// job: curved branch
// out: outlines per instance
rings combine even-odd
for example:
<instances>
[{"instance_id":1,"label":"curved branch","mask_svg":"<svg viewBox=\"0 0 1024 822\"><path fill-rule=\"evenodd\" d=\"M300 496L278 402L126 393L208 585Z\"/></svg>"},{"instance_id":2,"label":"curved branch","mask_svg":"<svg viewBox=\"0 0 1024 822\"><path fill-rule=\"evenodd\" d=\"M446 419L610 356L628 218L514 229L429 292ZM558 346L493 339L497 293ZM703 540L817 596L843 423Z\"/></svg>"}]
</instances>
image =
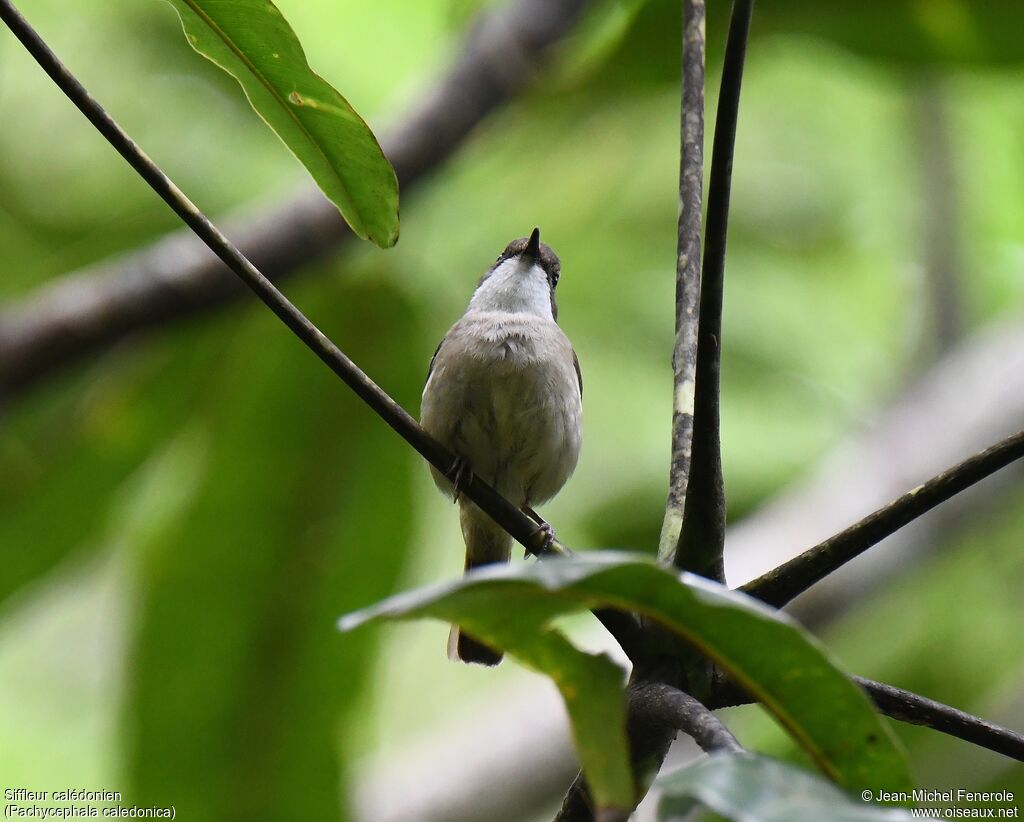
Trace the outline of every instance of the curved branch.
<instances>
[{"instance_id":1,"label":"curved branch","mask_svg":"<svg viewBox=\"0 0 1024 822\"><path fill-rule=\"evenodd\" d=\"M706 238L700 295L690 476L685 500L682 528L674 559L675 566L724 583L725 501L720 442L720 350L724 284L725 256L732 169L741 82L752 12L753 0L734 0L716 117L709 188Z\"/></svg>"},{"instance_id":2,"label":"curved branch","mask_svg":"<svg viewBox=\"0 0 1024 822\"><path fill-rule=\"evenodd\" d=\"M716 715L698 700L678 689L662 683L648 683L638 687L637 702L638 709L646 713L650 720L664 726L683 732L692 738L702 750L708 753L719 752L737 753L744 750L736 738Z\"/></svg>"},{"instance_id":3,"label":"curved branch","mask_svg":"<svg viewBox=\"0 0 1024 822\"><path fill-rule=\"evenodd\" d=\"M911 521L1010 463L1024 456L1024 431L1010 437L940 474L841 532L782 565L741 587L742 591L775 607L781 607L820 580Z\"/></svg>"},{"instance_id":4,"label":"curved branch","mask_svg":"<svg viewBox=\"0 0 1024 822\"><path fill-rule=\"evenodd\" d=\"M641 801L654 777L659 770L678 732L687 733L704 752L743 752L743 748L724 724L702 703L679 689L657 681L639 681L632 684L627 691L628 701L627 727L631 762L638 787L637 804ZM594 818L585 781L580 773L569 788L554 822L589 822Z\"/></svg>"},{"instance_id":5,"label":"curved branch","mask_svg":"<svg viewBox=\"0 0 1024 822\"><path fill-rule=\"evenodd\" d=\"M693 427L694 397L701 270L701 230L702 226L705 56L705 0L683 0L682 82L679 197L680 207L678 230L676 271L675 340L672 361L674 380L671 457L668 495L659 546L659 557L665 562L672 562L682 526L683 512L689 475Z\"/></svg>"},{"instance_id":6,"label":"curved branch","mask_svg":"<svg viewBox=\"0 0 1024 822\"><path fill-rule=\"evenodd\" d=\"M220 307L245 293L219 260L198 243L189 231L181 230L123 258L71 274L21 299L0 313L0 397L9 398L69 364L96 357L130 334L158 327ZM517 0L482 17L469 34L453 67L407 118L380 141L395 169L404 192L447 160L487 115L515 96L535 79L546 53L572 29L594 0ZM275 282L328 254L353 237L333 206L312 186L283 205L261 213L238 216L227 221L227 232L251 260Z\"/></svg>"}]
</instances>

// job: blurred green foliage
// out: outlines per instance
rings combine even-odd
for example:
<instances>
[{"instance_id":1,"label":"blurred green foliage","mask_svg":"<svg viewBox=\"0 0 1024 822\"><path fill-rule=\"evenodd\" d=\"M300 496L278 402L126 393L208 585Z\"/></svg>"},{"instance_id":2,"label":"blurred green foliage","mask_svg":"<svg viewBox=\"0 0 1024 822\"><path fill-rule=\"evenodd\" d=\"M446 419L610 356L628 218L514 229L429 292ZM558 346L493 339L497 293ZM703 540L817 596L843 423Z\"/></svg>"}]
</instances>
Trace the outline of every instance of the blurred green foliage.
<instances>
[{"instance_id":1,"label":"blurred green foliage","mask_svg":"<svg viewBox=\"0 0 1024 822\"><path fill-rule=\"evenodd\" d=\"M344 644L327 628L338 612L391 592L411 531L410 518L395 514L410 508L413 455L392 447L392 433L356 403L339 402L344 387L330 383L311 390L321 366L313 357L294 362L301 347L289 335L277 333L275 317L254 315L229 343L236 353L214 367L192 417L206 442L195 444L206 464L179 515L131 541L139 566L138 621L129 654L139 674L129 685L125 731L132 758L131 778L144 804L174 803L191 819L313 818L335 804L342 765L336 737L338 719L365 682L372 635ZM351 339L350 353L368 366L411 384L418 378L411 336L401 333L416 320L403 297L387 286L335 286L319 292L310 306L332 304L332 316L324 325ZM259 351L261 369L235 369L229 364L247 357Z\"/></svg>"},{"instance_id":2,"label":"blurred green foliage","mask_svg":"<svg viewBox=\"0 0 1024 822\"><path fill-rule=\"evenodd\" d=\"M128 790L148 802L178 802L194 819L253 818L245 795L275 819L328 818L336 797L352 798L344 772L357 755L385 756L525 677L509 665L487 678L444 660L444 630L433 625L339 638L332 618L398 588L459 573L462 551L454 512L435 494L425 469L259 306L248 301L219 315L132 341L4 406L0 432L0 770L9 784L56 788L62 783ZM724 331L723 432L730 515L738 518L806 468L844 433L863 424L906 381L926 329L920 151L908 111L918 80L941 83L954 141L967 317L972 328L1024 310L1024 81L1016 39L1024 14L1015 4L949 2L870 5L765 3L756 11L737 144ZM587 383L585 448L577 474L546 513L571 546L655 549L667 477L678 155L678 25L674 3L654 0L642 5L602 3L598 13L621 15L614 27L593 19L562 51L569 69L481 127L465 150L403 204L402 240L394 250L355 249L288 286L288 293L389 392L414 411L429 354L462 309L477 278L507 241L538 225L563 259L559 318L577 347ZM304 175L224 75L191 54L166 3L82 0L72 14L57 0L24 0L19 6L82 81L176 182L211 216L289 195ZM0 37L0 299L14 299L76 267L137 247L177 224L4 32ZM973 531L955 536L926 567L846 616L829 638L848 667L986 714L1011 711L1023 677L1018 638L1023 500L1017 495ZM397 120L450 57L466 22L455 0L279 1L313 64L381 132ZM901 727L922 785L1024 788L1002 759L924 730ZM724 29L713 3L708 26L712 86Z\"/></svg>"}]
</instances>

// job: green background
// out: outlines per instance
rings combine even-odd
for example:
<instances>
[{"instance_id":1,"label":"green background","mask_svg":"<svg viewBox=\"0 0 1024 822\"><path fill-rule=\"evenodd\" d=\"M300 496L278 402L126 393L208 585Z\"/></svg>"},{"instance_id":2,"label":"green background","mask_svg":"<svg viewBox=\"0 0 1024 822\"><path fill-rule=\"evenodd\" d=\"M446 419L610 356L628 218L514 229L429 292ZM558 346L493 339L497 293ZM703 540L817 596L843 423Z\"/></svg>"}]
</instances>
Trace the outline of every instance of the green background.
<instances>
[{"instance_id":1,"label":"green background","mask_svg":"<svg viewBox=\"0 0 1024 822\"><path fill-rule=\"evenodd\" d=\"M174 803L188 820L338 818L348 810L362 762L382 763L474 709L544 683L509 664L490 674L447 663L441 624L413 624L338 636L333 618L407 586L459 574L462 553L455 513L436 493L423 464L253 300L121 345L5 404L0 427L0 773L4 786L112 788L147 804ZM724 329L723 449L731 518L738 519L814 465L845 434L865 424L928 360L932 345L925 300L921 135L915 114L923 87L941 95L952 140L966 330L1019 316L1024 307L1024 80L1017 38L1024 16L1010 3L868 4L854 20L842 5L787 2L756 10L737 142ZM394 397L415 413L429 355L505 242L538 226L563 259L559 318L579 353L587 385L584 450L576 476L544 512L571 546L656 549L668 467L678 150L678 22L674 3L602 3L530 95L488 120L455 159L402 200L402 241L388 253L363 244L289 282L287 293ZM24 0L21 9L87 87L196 203L213 217L290 196L305 174L246 104L233 81L190 51L171 6L158 2L84 1ZM1024 492L1018 484L919 562L821 631L850 669L1021 727L1020 591L1024 588ZM65 272L134 248L177 227L174 219L4 32L0 43L0 298L13 300ZM280 0L315 70L337 87L380 135L397 122L452 56L475 4L450 0ZM930 731L899 726L922 786L1024 789L1020 766ZM732 717L744 743L787 755L779 733L749 707ZM711 85L716 83L723 4L714 3L709 22Z\"/></svg>"}]
</instances>

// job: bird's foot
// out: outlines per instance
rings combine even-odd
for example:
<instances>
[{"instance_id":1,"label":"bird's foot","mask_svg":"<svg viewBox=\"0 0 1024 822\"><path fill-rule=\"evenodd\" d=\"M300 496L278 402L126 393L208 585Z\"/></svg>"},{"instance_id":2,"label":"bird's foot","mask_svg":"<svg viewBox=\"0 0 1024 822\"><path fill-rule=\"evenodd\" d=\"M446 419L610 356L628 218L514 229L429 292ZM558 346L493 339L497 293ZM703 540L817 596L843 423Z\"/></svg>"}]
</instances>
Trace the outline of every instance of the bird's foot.
<instances>
[{"instance_id":1,"label":"bird's foot","mask_svg":"<svg viewBox=\"0 0 1024 822\"><path fill-rule=\"evenodd\" d=\"M520 509L539 526L530 537L529 546L525 549L524 558L532 555L539 556L547 552L555 541L555 532L551 525L542 518L530 506L524 506Z\"/></svg>"},{"instance_id":2,"label":"bird's foot","mask_svg":"<svg viewBox=\"0 0 1024 822\"><path fill-rule=\"evenodd\" d=\"M523 505L520 510L540 526L546 526L550 528L549 524L531 507L528 505Z\"/></svg>"},{"instance_id":3,"label":"bird's foot","mask_svg":"<svg viewBox=\"0 0 1024 822\"><path fill-rule=\"evenodd\" d=\"M460 498L462 490L468 483L472 476L472 470L467 459L461 456L456 455L451 466L444 475L452 482L454 493L453 501L458 502Z\"/></svg>"}]
</instances>

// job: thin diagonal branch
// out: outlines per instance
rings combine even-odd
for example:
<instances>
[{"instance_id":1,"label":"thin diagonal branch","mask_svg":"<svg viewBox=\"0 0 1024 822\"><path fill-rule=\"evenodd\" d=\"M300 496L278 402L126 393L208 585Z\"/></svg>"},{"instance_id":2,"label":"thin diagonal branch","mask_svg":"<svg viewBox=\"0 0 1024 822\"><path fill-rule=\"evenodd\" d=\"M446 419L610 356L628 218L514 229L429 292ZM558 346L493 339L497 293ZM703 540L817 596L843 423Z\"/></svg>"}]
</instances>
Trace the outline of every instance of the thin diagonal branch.
<instances>
[{"instance_id":1,"label":"thin diagonal branch","mask_svg":"<svg viewBox=\"0 0 1024 822\"><path fill-rule=\"evenodd\" d=\"M140 149L64 66L9 0L0 0L0 16L44 70L92 124L181 219L268 308L375 412L419 453L439 471L448 472L454 465L454 456L431 436L399 405L318 329L240 252ZM556 542L545 548L535 523L474 474L464 484L461 491L530 551L538 555L543 550L564 553L569 551ZM599 611L598 616L613 635L621 638L627 655L634 650L633 619L628 615L612 611Z\"/></svg>"},{"instance_id":2,"label":"thin diagonal branch","mask_svg":"<svg viewBox=\"0 0 1024 822\"><path fill-rule=\"evenodd\" d=\"M938 475L836 535L780 566L741 587L742 591L775 607L781 607L823 578L916 518L1005 466L1024 456L1024 431L1010 437Z\"/></svg>"},{"instance_id":3,"label":"thin diagonal branch","mask_svg":"<svg viewBox=\"0 0 1024 822\"><path fill-rule=\"evenodd\" d=\"M672 440L668 497L659 545L659 556L665 563L672 562L681 529L686 490L689 477L693 422L701 264L701 243L703 184L704 102L705 66L705 0L683 0L682 76L678 239L676 269L675 342L672 361L674 378Z\"/></svg>"},{"instance_id":4,"label":"thin diagonal branch","mask_svg":"<svg viewBox=\"0 0 1024 822\"><path fill-rule=\"evenodd\" d=\"M906 690L858 676L849 677L864 690L882 714L903 722L927 727L1017 760L1024 761L1024 735L953 707ZM750 704L754 701L734 683L725 681L708 702L708 707L715 709Z\"/></svg>"},{"instance_id":5,"label":"thin diagonal branch","mask_svg":"<svg viewBox=\"0 0 1024 822\"><path fill-rule=\"evenodd\" d=\"M890 717L906 723L928 727L1018 760L1024 762L1024 735L909 691L897 687L854 675L853 680L864 689L881 712Z\"/></svg>"},{"instance_id":6,"label":"thin diagonal branch","mask_svg":"<svg viewBox=\"0 0 1024 822\"><path fill-rule=\"evenodd\" d=\"M130 334L158 328L220 307L243 296L244 291L216 256L210 255L189 231L182 229L128 256L68 275L5 307L0 314L0 397L8 399L71 364L98 357ZM516 0L483 15L467 36L454 65L397 127L389 130L380 141L399 178L404 200L417 182L445 163L485 117L532 83L552 46L565 37L594 3L590 0ZM333 206L312 186L288 202L261 213L239 215L226 221L227 230L248 258L271 279L277 282L327 255L353 237Z\"/></svg>"},{"instance_id":7,"label":"thin diagonal branch","mask_svg":"<svg viewBox=\"0 0 1024 822\"><path fill-rule=\"evenodd\" d=\"M734 0L717 109L709 187L707 224L701 286L690 475L685 500L682 528L674 559L675 566L724 583L725 498L720 445L720 352L726 243L733 157L741 83L753 4L753 0Z\"/></svg>"}]
</instances>

